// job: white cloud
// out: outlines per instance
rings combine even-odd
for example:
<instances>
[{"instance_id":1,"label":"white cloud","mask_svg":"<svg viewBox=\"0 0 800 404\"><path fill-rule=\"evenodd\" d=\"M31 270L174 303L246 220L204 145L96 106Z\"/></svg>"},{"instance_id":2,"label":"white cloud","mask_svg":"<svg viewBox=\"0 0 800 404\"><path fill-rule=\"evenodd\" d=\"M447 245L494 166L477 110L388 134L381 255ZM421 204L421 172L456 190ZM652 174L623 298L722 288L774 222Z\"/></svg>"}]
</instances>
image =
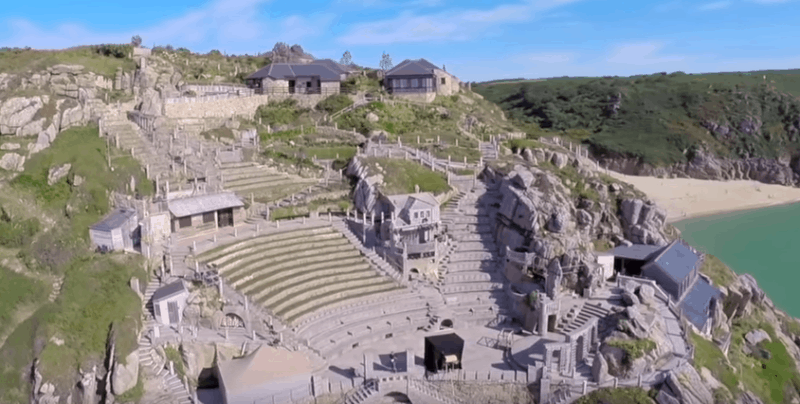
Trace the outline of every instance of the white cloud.
<instances>
[{"instance_id":1,"label":"white cloud","mask_svg":"<svg viewBox=\"0 0 800 404\"><path fill-rule=\"evenodd\" d=\"M539 13L573 2L578 0L541 0L532 2L509 5L502 5L486 10L475 9L463 10L452 9L433 14L421 15L406 11L392 19L356 24L343 35L338 38L339 42L346 45L371 45L436 41L456 41L470 39L494 26L502 24L524 22L529 20Z\"/></svg>"},{"instance_id":2,"label":"white cloud","mask_svg":"<svg viewBox=\"0 0 800 404\"><path fill-rule=\"evenodd\" d=\"M192 10L181 16L163 21L151 26L128 31L93 31L77 24L64 24L51 27L39 26L27 20L17 20L9 21L11 37L0 39L4 46L11 46L56 49L80 45L104 43L127 43L133 35L141 35L146 46L171 44L190 48L197 51L206 51L214 48L231 53L239 53L261 51L270 46L268 38L292 43L324 32L334 17L330 15L291 16L270 20L259 16L257 11L271 0L215 0L198 9Z\"/></svg>"},{"instance_id":3,"label":"white cloud","mask_svg":"<svg viewBox=\"0 0 800 404\"><path fill-rule=\"evenodd\" d=\"M715 1L717 2L707 3L702 5L698 7L699 10L704 11L710 11L723 9L727 8L732 4L731 1Z\"/></svg>"}]
</instances>

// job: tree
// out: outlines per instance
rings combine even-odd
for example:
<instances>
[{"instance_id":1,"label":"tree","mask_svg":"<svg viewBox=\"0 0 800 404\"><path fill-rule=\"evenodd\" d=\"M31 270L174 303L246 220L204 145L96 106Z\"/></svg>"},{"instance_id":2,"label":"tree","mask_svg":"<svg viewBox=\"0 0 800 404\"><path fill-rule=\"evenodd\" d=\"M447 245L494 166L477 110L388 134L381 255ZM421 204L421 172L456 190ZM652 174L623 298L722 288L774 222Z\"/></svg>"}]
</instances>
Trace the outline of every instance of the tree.
<instances>
[{"instance_id":1,"label":"tree","mask_svg":"<svg viewBox=\"0 0 800 404\"><path fill-rule=\"evenodd\" d=\"M347 51L345 51L340 61L340 64L347 66L351 65L352 61L352 58L350 53L348 49Z\"/></svg>"},{"instance_id":2,"label":"tree","mask_svg":"<svg viewBox=\"0 0 800 404\"><path fill-rule=\"evenodd\" d=\"M135 47L140 47L142 42L142 38L138 35L134 35L131 40L131 44Z\"/></svg>"},{"instance_id":3,"label":"tree","mask_svg":"<svg viewBox=\"0 0 800 404\"><path fill-rule=\"evenodd\" d=\"M384 52L381 59L380 64L380 69L384 71L390 70L393 66L393 64L390 55Z\"/></svg>"}]
</instances>

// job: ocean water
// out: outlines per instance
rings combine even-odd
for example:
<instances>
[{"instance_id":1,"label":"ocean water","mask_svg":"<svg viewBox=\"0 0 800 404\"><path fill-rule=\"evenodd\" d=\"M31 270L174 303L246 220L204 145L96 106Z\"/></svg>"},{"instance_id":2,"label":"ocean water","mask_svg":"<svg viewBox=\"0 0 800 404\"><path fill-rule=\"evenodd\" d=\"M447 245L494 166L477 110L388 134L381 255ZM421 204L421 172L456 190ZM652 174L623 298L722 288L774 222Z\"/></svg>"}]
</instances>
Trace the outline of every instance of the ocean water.
<instances>
[{"instance_id":1,"label":"ocean water","mask_svg":"<svg viewBox=\"0 0 800 404\"><path fill-rule=\"evenodd\" d=\"M760 286L776 306L794 317L800 317L800 203L689 219L674 224L682 233L682 238L700 250L715 256L725 263L738 274L749 273L754 276Z\"/></svg>"}]
</instances>

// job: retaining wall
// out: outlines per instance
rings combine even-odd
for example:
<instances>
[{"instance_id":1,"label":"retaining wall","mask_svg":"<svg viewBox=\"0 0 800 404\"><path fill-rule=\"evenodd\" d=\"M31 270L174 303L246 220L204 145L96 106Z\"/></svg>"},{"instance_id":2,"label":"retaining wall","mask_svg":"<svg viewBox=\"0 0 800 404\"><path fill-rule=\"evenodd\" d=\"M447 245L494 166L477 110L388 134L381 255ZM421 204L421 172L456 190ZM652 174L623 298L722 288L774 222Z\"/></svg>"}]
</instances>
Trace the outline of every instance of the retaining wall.
<instances>
[{"instance_id":1,"label":"retaining wall","mask_svg":"<svg viewBox=\"0 0 800 404\"><path fill-rule=\"evenodd\" d=\"M182 103L167 103L164 105L165 111L165 115L170 118L193 118L216 117L227 117L240 116L252 119L258 106L266 104L270 101L270 96L264 95L254 95L247 97L214 96L209 100L203 100L210 97L194 98L202 101Z\"/></svg>"}]
</instances>

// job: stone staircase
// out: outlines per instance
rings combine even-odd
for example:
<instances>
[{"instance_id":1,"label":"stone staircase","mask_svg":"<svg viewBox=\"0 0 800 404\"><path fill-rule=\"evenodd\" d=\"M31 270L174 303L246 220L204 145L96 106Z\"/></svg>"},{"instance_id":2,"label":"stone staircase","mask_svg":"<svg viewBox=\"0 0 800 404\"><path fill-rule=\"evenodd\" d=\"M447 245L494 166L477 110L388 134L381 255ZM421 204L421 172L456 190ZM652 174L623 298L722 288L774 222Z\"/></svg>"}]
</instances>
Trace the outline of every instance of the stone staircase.
<instances>
[{"instance_id":1,"label":"stone staircase","mask_svg":"<svg viewBox=\"0 0 800 404\"><path fill-rule=\"evenodd\" d=\"M604 307L599 303L586 302L588 303L584 303L574 320L570 322L560 330L558 332L565 335L578 329L585 324L592 318L595 317L601 319L607 316L610 312L610 310Z\"/></svg>"},{"instance_id":2,"label":"stone staircase","mask_svg":"<svg viewBox=\"0 0 800 404\"><path fill-rule=\"evenodd\" d=\"M115 157L132 155L142 166L148 168L151 179L170 180L176 181L170 171L170 163L168 157L157 150L149 141L145 139L139 127L125 116L114 110L105 113L102 118L102 125L103 135L108 137L110 144L120 149L112 153L112 164Z\"/></svg>"},{"instance_id":3,"label":"stone staircase","mask_svg":"<svg viewBox=\"0 0 800 404\"><path fill-rule=\"evenodd\" d=\"M489 142L480 142L479 149L484 160L495 160L498 158L498 154L497 149L493 143Z\"/></svg>"},{"instance_id":4,"label":"stone staircase","mask_svg":"<svg viewBox=\"0 0 800 404\"><path fill-rule=\"evenodd\" d=\"M332 220L332 227L343 234L348 240L353 245L368 259L371 265L383 274L390 277L399 283L402 283L402 273L386 261L372 249L368 249L347 225L346 219L336 218Z\"/></svg>"},{"instance_id":5,"label":"stone staircase","mask_svg":"<svg viewBox=\"0 0 800 404\"><path fill-rule=\"evenodd\" d=\"M345 397L344 404L360 404L364 403L368 401L372 398L378 396L378 390L377 385L373 382L367 382L359 387L352 393Z\"/></svg>"}]
</instances>

